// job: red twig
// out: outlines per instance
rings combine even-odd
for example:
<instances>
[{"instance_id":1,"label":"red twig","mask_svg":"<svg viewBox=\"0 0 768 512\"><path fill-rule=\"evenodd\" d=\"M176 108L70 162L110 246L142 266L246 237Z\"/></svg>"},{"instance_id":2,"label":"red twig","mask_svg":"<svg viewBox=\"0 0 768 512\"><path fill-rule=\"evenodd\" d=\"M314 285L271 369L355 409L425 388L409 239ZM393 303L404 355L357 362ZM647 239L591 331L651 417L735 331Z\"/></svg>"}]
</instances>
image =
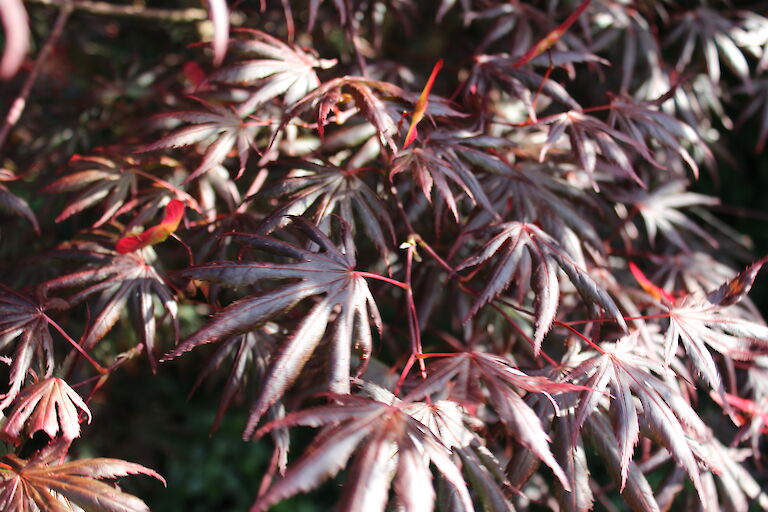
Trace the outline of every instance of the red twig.
<instances>
[{"instance_id":1,"label":"red twig","mask_svg":"<svg viewBox=\"0 0 768 512\"><path fill-rule=\"evenodd\" d=\"M19 94L14 100L10 107L0 130L0 149L1 151L8 136L19 120L24 110L32 88L44 64L63 31L63 29L72 11L72 6L71 2L65 0L56 20L54 26L39 53L29 74L24 82L21 90Z\"/></svg>"},{"instance_id":2,"label":"red twig","mask_svg":"<svg viewBox=\"0 0 768 512\"><path fill-rule=\"evenodd\" d=\"M103 367L97 362L75 341L52 319L48 315L44 315L46 321L56 329L78 352L101 374L107 373L107 369Z\"/></svg>"}]
</instances>

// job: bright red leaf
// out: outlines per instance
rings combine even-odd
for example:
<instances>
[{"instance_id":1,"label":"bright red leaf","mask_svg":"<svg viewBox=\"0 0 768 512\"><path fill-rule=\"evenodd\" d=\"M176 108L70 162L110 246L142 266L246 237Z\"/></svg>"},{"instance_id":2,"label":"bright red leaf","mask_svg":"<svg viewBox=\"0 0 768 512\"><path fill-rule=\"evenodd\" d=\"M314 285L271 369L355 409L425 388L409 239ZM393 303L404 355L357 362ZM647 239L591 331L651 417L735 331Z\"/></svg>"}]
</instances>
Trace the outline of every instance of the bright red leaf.
<instances>
[{"instance_id":1,"label":"bright red leaf","mask_svg":"<svg viewBox=\"0 0 768 512\"><path fill-rule=\"evenodd\" d=\"M122 238L117 242L116 247L117 253L124 254L152 245L165 241L178 227L183 216L185 207L183 201L173 200L166 207L166 212L163 221L158 225L152 227L140 234L126 236Z\"/></svg>"},{"instance_id":2,"label":"bright red leaf","mask_svg":"<svg viewBox=\"0 0 768 512\"><path fill-rule=\"evenodd\" d=\"M425 86L416 104L412 117L411 123L404 142L403 149L407 148L415 139L417 136L417 126L424 116L428 105L428 98L431 90L434 84L435 79L443 64L443 60L441 58L435 65Z\"/></svg>"},{"instance_id":3,"label":"bright red leaf","mask_svg":"<svg viewBox=\"0 0 768 512\"><path fill-rule=\"evenodd\" d=\"M673 295L652 283L639 268L635 263L630 261L629 264L629 269L636 280L641 287L656 300L663 298L672 304L675 300Z\"/></svg>"}]
</instances>

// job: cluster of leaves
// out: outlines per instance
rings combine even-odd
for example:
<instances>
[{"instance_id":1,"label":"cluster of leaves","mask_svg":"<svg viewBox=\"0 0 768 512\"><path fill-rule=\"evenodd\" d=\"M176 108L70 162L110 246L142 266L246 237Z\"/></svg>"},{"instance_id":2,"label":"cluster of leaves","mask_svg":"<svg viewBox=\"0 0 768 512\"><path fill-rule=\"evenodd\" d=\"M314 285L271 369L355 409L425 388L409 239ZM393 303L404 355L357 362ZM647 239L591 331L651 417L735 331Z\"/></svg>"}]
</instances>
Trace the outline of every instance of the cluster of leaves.
<instances>
[{"instance_id":1,"label":"cluster of leaves","mask_svg":"<svg viewBox=\"0 0 768 512\"><path fill-rule=\"evenodd\" d=\"M70 156L62 176L40 164L31 176L3 169L0 205L42 236L33 259L51 271L12 275L0 287L0 348L7 351L11 377L1 403L3 437L19 448L0 462L0 501L6 510L144 510L145 504L99 480L139 473L162 478L144 466L108 458L62 462L84 419L91 420L88 402L128 360L143 353L153 371L193 350L210 354L197 383L219 373L227 375L214 428L230 407L247 399L251 404L243 439L252 443L271 433L276 452L251 510L258 511L317 486L349 466L339 509L377 511L396 504L406 510L591 510L597 505L658 512L686 502L709 511L768 507L760 482L761 453L768 428L768 327L747 295L766 259L747 265L749 251L705 209L719 204L716 198L687 190L703 171L716 178L729 153L722 135L750 117L758 114L757 148L768 139L768 17L715 2L445 0L441 2L393 1L282 3L282 9L238 7L252 27L232 31L226 50L216 37L214 66L189 61L183 69L194 90L166 89L166 113L136 112L145 129L133 138ZM415 23L443 32L445 54L410 70L412 56L388 39ZM310 450L290 461L291 428L321 428ZM182 338L179 307L201 316L202 326ZM49 195L51 204L35 210L21 196L26 186ZM19 455L40 430L51 441L30 456ZM211 10L221 32L221 2L210 1ZM11 20L16 1L0 13ZM461 41L461 51L452 52L451 37Z\"/></svg>"}]
</instances>

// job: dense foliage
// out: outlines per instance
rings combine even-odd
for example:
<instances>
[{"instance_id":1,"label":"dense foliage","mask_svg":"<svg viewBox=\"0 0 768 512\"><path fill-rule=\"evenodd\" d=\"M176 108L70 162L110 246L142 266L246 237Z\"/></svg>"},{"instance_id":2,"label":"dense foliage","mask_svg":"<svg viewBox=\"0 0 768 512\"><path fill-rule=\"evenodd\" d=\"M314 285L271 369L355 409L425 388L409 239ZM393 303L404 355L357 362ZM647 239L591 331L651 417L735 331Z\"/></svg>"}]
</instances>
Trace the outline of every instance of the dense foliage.
<instances>
[{"instance_id":1,"label":"dense foliage","mask_svg":"<svg viewBox=\"0 0 768 512\"><path fill-rule=\"evenodd\" d=\"M230 3L212 0L201 8L170 0L157 7L76 0L11 0L0 4L6 48L0 68L9 114L1 128L0 346L8 377L0 405L6 454L0 462L0 509L12 511L149 510L145 502L105 481L140 473L165 481L146 466L117 459L77 457L76 439L109 423L99 412L116 391L110 384L139 361L154 373L191 359L196 380L220 391L213 432L233 410L246 409L242 439L274 450L261 482L251 482L252 511L264 510L333 478L343 483L338 510L636 510L768 510L764 461L768 414L768 327L748 295L763 263L744 238L715 215L719 198L694 189L702 182L726 187L741 159L731 141L743 138L760 153L768 139L768 11L724 1L662 0L355 0ZM103 72L93 55L131 55L133 66ZM290 450L300 426L317 430L308 449ZM212 44L183 43L212 37Z\"/></svg>"}]
</instances>

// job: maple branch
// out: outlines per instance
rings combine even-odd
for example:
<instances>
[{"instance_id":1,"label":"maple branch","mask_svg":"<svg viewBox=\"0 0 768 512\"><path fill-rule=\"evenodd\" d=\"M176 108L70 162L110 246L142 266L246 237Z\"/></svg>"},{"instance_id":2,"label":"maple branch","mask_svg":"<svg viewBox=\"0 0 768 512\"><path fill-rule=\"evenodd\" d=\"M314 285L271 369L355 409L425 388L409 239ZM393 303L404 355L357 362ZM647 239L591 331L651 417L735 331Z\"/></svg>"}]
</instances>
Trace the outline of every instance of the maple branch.
<instances>
[{"instance_id":1,"label":"maple branch","mask_svg":"<svg viewBox=\"0 0 768 512\"><path fill-rule=\"evenodd\" d=\"M102 374L96 375L85 379L70 386L74 389L89 384L92 382L96 381L95 385L90 390L87 397L84 399L86 403L90 403L97 391L105 384L107 380L114 372L118 368L135 357L143 352L144 346L140 344L117 356L112 364L106 368L106 372Z\"/></svg>"},{"instance_id":2,"label":"maple branch","mask_svg":"<svg viewBox=\"0 0 768 512\"><path fill-rule=\"evenodd\" d=\"M568 325L562 325L565 327L591 346L601 354L605 354L605 352L600 346L576 329Z\"/></svg>"},{"instance_id":3,"label":"maple branch","mask_svg":"<svg viewBox=\"0 0 768 512\"><path fill-rule=\"evenodd\" d=\"M171 233L169 238L172 238L181 244L186 250L188 256L189 266L194 266L194 256L192 250L189 245L182 240L175 234Z\"/></svg>"},{"instance_id":4,"label":"maple branch","mask_svg":"<svg viewBox=\"0 0 768 512\"><path fill-rule=\"evenodd\" d=\"M412 276L413 258L415 253L415 249L412 245L408 247L406 254L406 277L405 281L408 286L406 293L407 306L408 308L409 328L413 345L412 350L412 357L416 357L423 352L420 334L420 328L417 311L414 300L412 285ZM423 359L418 359L419 366L422 379L426 380L426 367Z\"/></svg>"},{"instance_id":5,"label":"maple branch","mask_svg":"<svg viewBox=\"0 0 768 512\"><path fill-rule=\"evenodd\" d=\"M368 78L368 71L364 56L363 55L356 37L356 29L354 25L355 21L354 16L348 16L345 25L345 34L352 46L362 76ZM343 0L345 8L347 12L353 12L351 0Z\"/></svg>"},{"instance_id":6,"label":"maple branch","mask_svg":"<svg viewBox=\"0 0 768 512\"><path fill-rule=\"evenodd\" d=\"M533 339L527 334L523 330L513 319L494 302L492 301L489 305L505 318L510 325L529 343L534 350L536 345ZM539 350L539 355L553 367L559 366L557 362L542 350Z\"/></svg>"},{"instance_id":7,"label":"maple branch","mask_svg":"<svg viewBox=\"0 0 768 512\"><path fill-rule=\"evenodd\" d=\"M458 353L452 352L432 352L430 353L423 353L417 356L418 357L422 359L426 359L436 357L454 357L458 355Z\"/></svg>"},{"instance_id":8,"label":"maple branch","mask_svg":"<svg viewBox=\"0 0 768 512\"><path fill-rule=\"evenodd\" d=\"M535 116L536 107L539 99L544 87L552 72L554 68L551 52L548 52L549 64L547 69L538 87L532 102L531 113ZM533 118L532 121L536 121Z\"/></svg>"},{"instance_id":9,"label":"maple branch","mask_svg":"<svg viewBox=\"0 0 768 512\"><path fill-rule=\"evenodd\" d=\"M361 271L354 271L354 274L361 277L365 277L382 281L391 284L407 291L411 288L408 284L373 273Z\"/></svg>"},{"instance_id":10,"label":"maple branch","mask_svg":"<svg viewBox=\"0 0 768 512\"><path fill-rule=\"evenodd\" d=\"M395 396L399 395L400 391L405 380L412 367L418 356L412 352L409 357L402 371L394 388L393 393Z\"/></svg>"},{"instance_id":11,"label":"maple branch","mask_svg":"<svg viewBox=\"0 0 768 512\"><path fill-rule=\"evenodd\" d=\"M616 322L616 318L607 318L591 319L575 321L565 322L553 320L552 325L561 326L575 333L582 339L588 343L601 353L605 353L600 347L573 327L571 325L576 325L590 323L595 323ZM537 316L534 312L520 306L518 306L498 296L495 300L517 311L531 316L535 318ZM621 317L625 320L631 320L651 318L667 318L671 315L667 313L656 315L644 315L633 317Z\"/></svg>"},{"instance_id":12,"label":"maple branch","mask_svg":"<svg viewBox=\"0 0 768 512\"><path fill-rule=\"evenodd\" d=\"M132 173L142 176L155 183L159 186L167 189L182 198L192 209L201 214L203 213L201 208L197 200L189 194L178 187L167 181L142 170L138 168L130 168Z\"/></svg>"},{"instance_id":13,"label":"maple branch","mask_svg":"<svg viewBox=\"0 0 768 512\"><path fill-rule=\"evenodd\" d=\"M109 371L97 362L75 341L51 318L46 314L43 315L47 322L55 328L77 351L102 375Z\"/></svg>"},{"instance_id":14,"label":"maple branch","mask_svg":"<svg viewBox=\"0 0 768 512\"><path fill-rule=\"evenodd\" d=\"M106 2L83 0L73 0L62 2L62 0L26 0L27 3L62 8L68 8L92 14L100 15L146 19L151 19L169 22L184 23L204 21L208 19L208 14L207 10L200 8L170 9L148 8L141 5L118 5Z\"/></svg>"},{"instance_id":15,"label":"maple branch","mask_svg":"<svg viewBox=\"0 0 768 512\"><path fill-rule=\"evenodd\" d=\"M411 238L422 248L429 254L445 269L450 273L449 278L456 274L455 269L448 264L443 258L441 258L421 236L417 234L413 234L408 238Z\"/></svg>"},{"instance_id":16,"label":"maple branch","mask_svg":"<svg viewBox=\"0 0 768 512\"><path fill-rule=\"evenodd\" d=\"M0 129L0 151L1 151L8 136L20 119L25 109L27 100L39 74L44 64L56 43L60 37L73 8L71 0L66 0L62 3L59 3L60 10L54 25L47 39L39 52L37 57L31 70L26 78L18 95L11 104L2 125Z\"/></svg>"}]
</instances>

